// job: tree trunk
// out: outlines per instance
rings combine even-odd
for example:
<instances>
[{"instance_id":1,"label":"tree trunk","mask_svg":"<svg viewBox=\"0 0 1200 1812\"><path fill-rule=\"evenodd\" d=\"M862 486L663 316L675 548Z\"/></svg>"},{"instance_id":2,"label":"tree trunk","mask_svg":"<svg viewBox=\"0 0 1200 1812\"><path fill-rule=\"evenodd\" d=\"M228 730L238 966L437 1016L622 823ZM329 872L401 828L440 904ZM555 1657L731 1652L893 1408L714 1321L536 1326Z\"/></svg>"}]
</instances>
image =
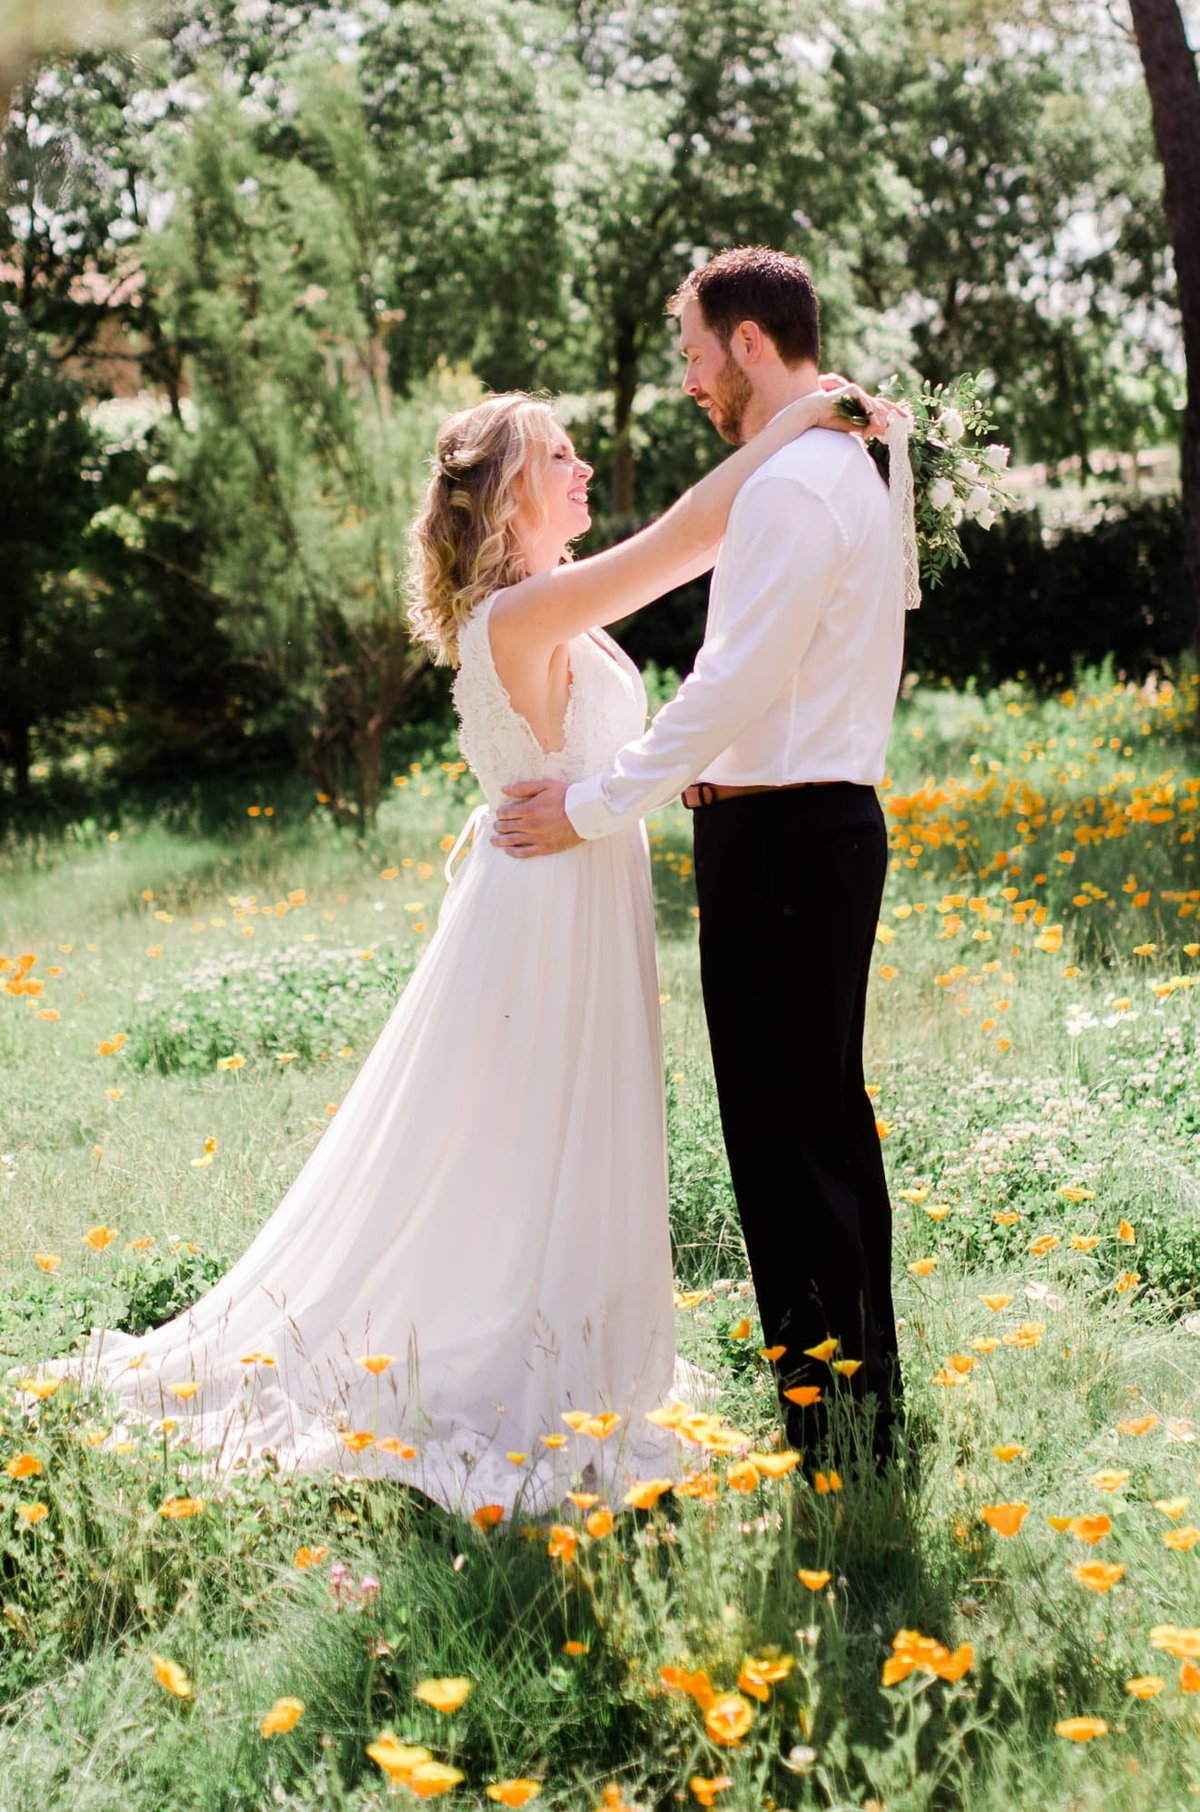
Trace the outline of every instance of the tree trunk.
<instances>
[{"instance_id":1,"label":"tree trunk","mask_svg":"<svg viewBox=\"0 0 1200 1812\"><path fill-rule=\"evenodd\" d=\"M611 514L618 518L631 516L634 508L634 460L631 436L633 406L638 376L638 347L636 330L632 323L619 321L616 326L613 367L614 435L611 487Z\"/></svg>"},{"instance_id":2,"label":"tree trunk","mask_svg":"<svg viewBox=\"0 0 1200 1812\"><path fill-rule=\"evenodd\" d=\"M1150 100L1155 141L1164 172L1164 204L1175 264L1186 362L1187 390L1182 449L1182 491L1186 569L1190 585L1196 652L1200 658L1200 77L1176 0L1130 0L1130 8Z\"/></svg>"}]
</instances>

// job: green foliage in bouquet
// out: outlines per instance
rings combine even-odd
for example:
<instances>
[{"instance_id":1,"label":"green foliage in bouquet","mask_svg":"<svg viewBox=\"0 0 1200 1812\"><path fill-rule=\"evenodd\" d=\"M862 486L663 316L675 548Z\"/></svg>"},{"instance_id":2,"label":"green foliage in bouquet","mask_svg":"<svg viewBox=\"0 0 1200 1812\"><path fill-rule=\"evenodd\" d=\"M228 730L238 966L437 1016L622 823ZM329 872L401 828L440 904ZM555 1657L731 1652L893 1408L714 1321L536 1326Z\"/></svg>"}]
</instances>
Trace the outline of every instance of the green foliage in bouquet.
<instances>
[{"instance_id":1,"label":"green foliage in bouquet","mask_svg":"<svg viewBox=\"0 0 1200 1812\"><path fill-rule=\"evenodd\" d=\"M958 531L963 520L972 520L987 530L1014 501L1002 479L1010 449L987 439L994 427L977 377L966 375L947 385L912 385L894 377L879 387L879 394L910 412L909 456L913 472L915 526L922 584L931 590L949 568L967 562ZM866 443L885 480L890 480L890 455L886 441L878 437ZM850 421L865 425L867 415L855 398L847 395L838 402L839 411Z\"/></svg>"}]
</instances>

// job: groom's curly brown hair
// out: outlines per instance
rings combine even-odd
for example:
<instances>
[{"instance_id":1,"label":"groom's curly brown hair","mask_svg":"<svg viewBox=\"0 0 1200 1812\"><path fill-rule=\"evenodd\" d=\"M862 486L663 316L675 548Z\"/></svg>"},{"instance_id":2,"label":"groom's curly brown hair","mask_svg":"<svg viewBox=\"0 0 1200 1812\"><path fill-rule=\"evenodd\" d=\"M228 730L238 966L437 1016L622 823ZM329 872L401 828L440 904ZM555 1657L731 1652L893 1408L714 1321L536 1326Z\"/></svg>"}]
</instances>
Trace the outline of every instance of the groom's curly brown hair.
<instances>
[{"instance_id":1,"label":"groom's curly brown hair","mask_svg":"<svg viewBox=\"0 0 1200 1812\"><path fill-rule=\"evenodd\" d=\"M739 322L754 320L774 343L784 364L819 363L819 302L808 271L801 260L764 246L745 246L722 251L704 266L689 273L666 303L666 314L678 318L687 299L696 298L705 324L727 349Z\"/></svg>"}]
</instances>

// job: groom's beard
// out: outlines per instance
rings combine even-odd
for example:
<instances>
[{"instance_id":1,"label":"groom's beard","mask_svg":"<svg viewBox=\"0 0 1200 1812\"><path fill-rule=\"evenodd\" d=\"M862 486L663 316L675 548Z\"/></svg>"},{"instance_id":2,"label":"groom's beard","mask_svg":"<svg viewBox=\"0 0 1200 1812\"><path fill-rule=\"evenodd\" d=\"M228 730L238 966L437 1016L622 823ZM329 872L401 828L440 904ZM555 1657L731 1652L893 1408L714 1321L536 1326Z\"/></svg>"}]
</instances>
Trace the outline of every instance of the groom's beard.
<instances>
[{"instance_id":1,"label":"groom's beard","mask_svg":"<svg viewBox=\"0 0 1200 1812\"><path fill-rule=\"evenodd\" d=\"M709 413L712 424L720 436L730 444L739 445L744 441L743 424L746 411L752 399L753 389L749 379L729 355L710 389L711 405Z\"/></svg>"}]
</instances>

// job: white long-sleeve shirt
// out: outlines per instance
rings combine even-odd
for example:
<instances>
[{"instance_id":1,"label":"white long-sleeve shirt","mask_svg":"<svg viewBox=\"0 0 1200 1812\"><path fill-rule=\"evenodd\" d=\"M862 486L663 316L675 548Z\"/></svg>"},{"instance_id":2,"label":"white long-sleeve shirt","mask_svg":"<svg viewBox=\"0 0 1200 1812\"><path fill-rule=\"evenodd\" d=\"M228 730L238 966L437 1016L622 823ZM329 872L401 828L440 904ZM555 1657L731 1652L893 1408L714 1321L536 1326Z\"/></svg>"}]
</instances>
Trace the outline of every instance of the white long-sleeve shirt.
<instances>
[{"instance_id":1,"label":"white long-sleeve shirt","mask_svg":"<svg viewBox=\"0 0 1200 1812\"><path fill-rule=\"evenodd\" d=\"M641 738L620 750L607 770L568 787L564 808L577 834L585 839L606 835L673 798L694 779L742 785L834 780L877 785L884 775L886 750L901 673L904 617L897 553L891 539L887 488L859 437L816 428L776 453L745 483L734 502L712 581L705 639L691 674Z\"/></svg>"}]
</instances>

